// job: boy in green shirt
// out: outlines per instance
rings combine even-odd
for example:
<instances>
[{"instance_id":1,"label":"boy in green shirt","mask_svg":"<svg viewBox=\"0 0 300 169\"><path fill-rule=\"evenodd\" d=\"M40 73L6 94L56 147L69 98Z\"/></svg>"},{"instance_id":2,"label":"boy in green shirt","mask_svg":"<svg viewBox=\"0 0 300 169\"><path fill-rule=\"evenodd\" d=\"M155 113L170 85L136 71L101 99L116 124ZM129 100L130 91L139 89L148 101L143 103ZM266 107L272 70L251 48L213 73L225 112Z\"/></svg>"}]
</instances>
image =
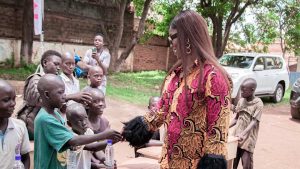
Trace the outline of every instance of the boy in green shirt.
<instances>
[{"instance_id":1,"label":"boy in green shirt","mask_svg":"<svg viewBox=\"0 0 300 169\"><path fill-rule=\"evenodd\" d=\"M34 127L35 125L34 136L35 147L34 154L34 165L35 169L66 169L66 155L65 151L69 148L87 144L97 141L105 139L112 139L116 142L121 140L121 134L113 130L108 130L99 134L91 135L82 135L74 136L72 132L65 127L65 121L57 111L55 111L55 108L60 108L65 102L65 87L63 82L58 76L50 74L45 74L39 81L37 86L42 100L42 107L37 116L35 120Z\"/></svg>"}]
</instances>

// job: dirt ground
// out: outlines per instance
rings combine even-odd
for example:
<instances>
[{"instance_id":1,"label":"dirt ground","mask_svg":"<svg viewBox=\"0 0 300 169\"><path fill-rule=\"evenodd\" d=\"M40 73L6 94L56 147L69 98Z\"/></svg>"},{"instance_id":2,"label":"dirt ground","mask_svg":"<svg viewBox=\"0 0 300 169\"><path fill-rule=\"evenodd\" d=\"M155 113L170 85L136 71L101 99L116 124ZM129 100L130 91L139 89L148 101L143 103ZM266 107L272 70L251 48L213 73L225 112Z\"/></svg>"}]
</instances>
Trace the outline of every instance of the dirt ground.
<instances>
[{"instance_id":1,"label":"dirt ground","mask_svg":"<svg viewBox=\"0 0 300 169\"><path fill-rule=\"evenodd\" d=\"M270 105L271 104L265 106L260 125L260 129L255 151L254 154L254 169L300 169L300 121L291 119L289 107L289 104L284 104ZM118 131L122 130L122 122L126 121L137 115L142 115L146 111L146 107L137 106L123 101L113 99L108 97L106 100L107 106L104 114L110 122L112 128ZM134 158L134 151L126 142L123 142L115 144L115 158L119 164L129 159ZM17 97L16 111L20 106L22 101L22 97ZM239 169L242 169L240 162ZM21 95L21 92L17 93Z\"/></svg>"},{"instance_id":2,"label":"dirt ground","mask_svg":"<svg viewBox=\"0 0 300 169\"><path fill-rule=\"evenodd\" d=\"M279 104L277 105L265 105L260 125L260 129L257 143L256 148L254 154L254 169L300 169L300 121L293 120L290 115L289 108L289 104ZM135 106L122 101L118 101L108 98L107 101L107 108L105 112L105 116L107 116L111 123L113 128L120 130L122 126L121 122L137 115L143 114L146 109L142 107ZM116 151L116 159L120 162L134 157L133 154L133 149L129 147L127 143L119 143L115 145ZM239 168L242 169L241 162Z\"/></svg>"}]
</instances>

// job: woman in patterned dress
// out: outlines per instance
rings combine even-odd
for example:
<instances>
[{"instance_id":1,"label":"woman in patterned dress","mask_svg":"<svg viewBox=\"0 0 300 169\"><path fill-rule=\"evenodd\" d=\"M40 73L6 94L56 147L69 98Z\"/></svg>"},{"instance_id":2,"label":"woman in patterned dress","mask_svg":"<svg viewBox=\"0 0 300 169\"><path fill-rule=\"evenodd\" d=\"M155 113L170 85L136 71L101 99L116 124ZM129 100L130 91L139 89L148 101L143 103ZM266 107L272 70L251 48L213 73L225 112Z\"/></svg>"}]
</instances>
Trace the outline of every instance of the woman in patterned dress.
<instances>
[{"instance_id":1,"label":"woman in patterned dress","mask_svg":"<svg viewBox=\"0 0 300 169\"><path fill-rule=\"evenodd\" d=\"M206 22L198 13L190 10L186 10L178 14L171 23L169 31L169 40L175 54L181 62L166 77L163 85L161 99L156 113L148 113L141 117L137 117L125 124L123 134L124 138L133 146L139 146L142 142L147 142L152 133L165 123L166 132L160 160L160 165L162 169L209 169L226 169L226 157L227 152L226 147L228 128L229 124L230 100L230 84L227 73L220 65L214 53Z\"/></svg>"}]
</instances>

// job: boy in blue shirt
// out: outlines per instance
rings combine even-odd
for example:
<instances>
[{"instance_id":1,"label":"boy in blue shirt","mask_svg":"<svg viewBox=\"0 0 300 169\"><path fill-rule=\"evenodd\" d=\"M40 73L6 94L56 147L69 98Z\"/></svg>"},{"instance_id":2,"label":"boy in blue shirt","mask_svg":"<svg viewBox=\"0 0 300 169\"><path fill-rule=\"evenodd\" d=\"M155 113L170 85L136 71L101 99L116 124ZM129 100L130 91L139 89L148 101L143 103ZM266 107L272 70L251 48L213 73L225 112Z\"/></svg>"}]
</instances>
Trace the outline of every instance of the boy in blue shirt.
<instances>
[{"instance_id":1,"label":"boy in blue shirt","mask_svg":"<svg viewBox=\"0 0 300 169\"><path fill-rule=\"evenodd\" d=\"M37 116L35 120L34 142L35 142L34 160L34 164L35 169L66 169L66 150L71 147L74 147L91 143L97 141L105 139L111 139L119 141L121 138L121 134L113 130L108 130L99 134L91 135L82 135L74 136L72 132L65 127L65 121L57 111L55 111L55 108L60 108L64 104L66 100L64 92L65 92L65 87L63 82L58 76L50 74L46 74L39 80L38 85L38 90L40 94L42 101L42 107Z\"/></svg>"}]
</instances>

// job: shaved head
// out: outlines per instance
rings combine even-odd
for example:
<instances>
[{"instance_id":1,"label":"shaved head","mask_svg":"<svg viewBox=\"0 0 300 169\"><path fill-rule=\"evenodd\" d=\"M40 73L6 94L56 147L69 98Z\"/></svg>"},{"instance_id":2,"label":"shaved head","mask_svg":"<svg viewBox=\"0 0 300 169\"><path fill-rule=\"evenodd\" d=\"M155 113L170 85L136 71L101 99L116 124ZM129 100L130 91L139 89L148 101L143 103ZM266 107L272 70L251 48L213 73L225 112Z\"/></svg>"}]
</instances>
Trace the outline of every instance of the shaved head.
<instances>
[{"instance_id":1,"label":"shaved head","mask_svg":"<svg viewBox=\"0 0 300 169\"><path fill-rule=\"evenodd\" d=\"M0 79L0 88L1 92L3 90L14 90L14 89L11 84L6 81L2 79Z\"/></svg>"},{"instance_id":2,"label":"shaved head","mask_svg":"<svg viewBox=\"0 0 300 169\"><path fill-rule=\"evenodd\" d=\"M71 127L74 132L80 135L84 134L88 127L88 117L85 108L81 104L74 102L76 103L73 103L68 106L67 107L66 111L67 115L67 122L70 127Z\"/></svg>"},{"instance_id":3,"label":"shaved head","mask_svg":"<svg viewBox=\"0 0 300 169\"><path fill-rule=\"evenodd\" d=\"M59 76L51 74L47 74L43 76L42 76L38 83L37 87L42 100L42 106L44 107L48 107L53 108L53 111L56 108L61 108L62 106L65 102L66 101L65 96L65 86L63 82Z\"/></svg>"},{"instance_id":4,"label":"shaved head","mask_svg":"<svg viewBox=\"0 0 300 169\"><path fill-rule=\"evenodd\" d=\"M11 84L8 83L8 82L1 79L0 80L0 119L8 118L13 114L15 105L16 105L15 98L16 96L15 91Z\"/></svg>"},{"instance_id":5,"label":"shaved head","mask_svg":"<svg viewBox=\"0 0 300 169\"><path fill-rule=\"evenodd\" d=\"M94 67L89 68L88 77L90 81L90 85L92 88L96 88L101 85L102 80L104 73L103 75L103 71L101 67L97 66L92 66Z\"/></svg>"},{"instance_id":6,"label":"shaved head","mask_svg":"<svg viewBox=\"0 0 300 169\"><path fill-rule=\"evenodd\" d=\"M240 88L241 94L241 96L247 100L248 101L254 100L253 99L255 96L255 92L257 85L256 81L254 79L250 78L248 79L246 79L242 84Z\"/></svg>"},{"instance_id":7,"label":"shaved head","mask_svg":"<svg viewBox=\"0 0 300 169\"><path fill-rule=\"evenodd\" d=\"M89 117L92 114L102 115L103 113L104 108L106 108L105 97L104 93L99 89L97 88L93 88L89 87L83 90L83 92L85 92L90 93L92 98L92 102L88 105L87 109Z\"/></svg>"},{"instance_id":8,"label":"shaved head","mask_svg":"<svg viewBox=\"0 0 300 169\"><path fill-rule=\"evenodd\" d=\"M257 83L255 79L251 78L247 79L243 82L243 84L241 85L246 86L253 88L255 90L257 86Z\"/></svg>"},{"instance_id":9,"label":"shaved head","mask_svg":"<svg viewBox=\"0 0 300 169\"><path fill-rule=\"evenodd\" d=\"M96 73L97 73L101 72L103 75L103 71L101 67L97 66L92 66L94 67L89 68L88 75L90 75L90 76Z\"/></svg>"},{"instance_id":10,"label":"shaved head","mask_svg":"<svg viewBox=\"0 0 300 169\"><path fill-rule=\"evenodd\" d=\"M59 76L52 74L47 74L42 77L41 78L38 83L37 87L40 94L40 95L42 95L41 93L45 92L46 91L51 91L58 86L64 86L64 84L60 77Z\"/></svg>"},{"instance_id":11,"label":"shaved head","mask_svg":"<svg viewBox=\"0 0 300 169\"><path fill-rule=\"evenodd\" d=\"M105 97L103 92L99 89L97 88L93 88L89 87L83 90L83 92L85 92L90 93L93 99L96 97L102 97L100 98Z\"/></svg>"},{"instance_id":12,"label":"shaved head","mask_svg":"<svg viewBox=\"0 0 300 169\"><path fill-rule=\"evenodd\" d=\"M154 96L150 98L149 101L149 105L152 103L156 102L157 103L160 99L160 97Z\"/></svg>"},{"instance_id":13,"label":"shaved head","mask_svg":"<svg viewBox=\"0 0 300 169\"><path fill-rule=\"evenodd\" d=\"M71 56L73 55L69 52L65 52L62 56L62 61L66 60L67 59L74 59L74 56Z\"/></svg>"},{"instance_id":14,"label":"shaved head","mask_svg":"<svg viewBox=\"0 0 300 169\"><path fill-rule=\"evenodd\" d=\"M77 102L73 103L67 106L66 110L66 114L68 121L74 122L72 121L77 120L80 115L85 114L86 114L86 111L83 105L79 103L75 103Z\"/></svg>"}]
</instances>

